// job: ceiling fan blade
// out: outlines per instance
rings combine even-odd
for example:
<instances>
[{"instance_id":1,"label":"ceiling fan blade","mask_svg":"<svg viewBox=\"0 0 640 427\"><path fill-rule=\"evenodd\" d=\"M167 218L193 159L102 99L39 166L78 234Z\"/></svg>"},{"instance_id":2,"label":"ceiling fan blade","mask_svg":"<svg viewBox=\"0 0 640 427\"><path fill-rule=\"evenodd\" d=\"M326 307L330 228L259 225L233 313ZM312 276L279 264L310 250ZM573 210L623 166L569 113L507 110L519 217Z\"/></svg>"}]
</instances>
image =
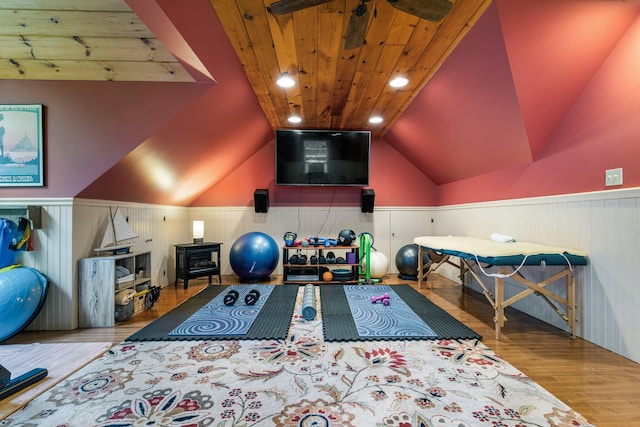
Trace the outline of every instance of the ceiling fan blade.
<instances>
[{"instance_id":1,"label":"ceiling fan blade","mask_svg":"<svg viewBox=\"0 0 640 427\"><path fill-rule=\"evenodd\" d=\"M364 42L369 19L369 13L368 9L365 9L363 14L358 14L354 11L351 15L345 37L344 48L346 50L357 48L361 46Z\"/></svg>"},{"instance_id":2,"label":"ceiling fan blade","mask_svg":"<svg viewBox=\"0 0 640 427\"><path fill-rule=\"evenodd\" d=\"M393 7L400 10L423 19L435 22L441 21L450 11L453 5L449 0L387 0Z\"/></svg>"},{"instance_id":3,"label":"ceiling fan blade","mask_svg":"<svg viewBox=\"0 0 640 427\"><path fill-rule=\"evenodd\" d=\"M330 2L332 0L281 0L270 4L269 8L272 13L278 15L286 14L307 8Z\"/></svg>"}]
</instances>

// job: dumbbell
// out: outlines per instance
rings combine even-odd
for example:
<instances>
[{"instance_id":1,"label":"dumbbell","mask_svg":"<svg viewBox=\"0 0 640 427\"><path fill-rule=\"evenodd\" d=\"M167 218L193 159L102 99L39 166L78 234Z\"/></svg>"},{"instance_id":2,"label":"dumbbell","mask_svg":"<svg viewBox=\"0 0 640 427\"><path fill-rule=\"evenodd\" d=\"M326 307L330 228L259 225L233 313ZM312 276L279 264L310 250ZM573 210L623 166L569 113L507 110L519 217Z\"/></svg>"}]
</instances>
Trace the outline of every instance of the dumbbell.
<instances>
[{"instance_id":1,"label":"dumbbell","mask_svg":"<svg viewBox=\"0 0 640 427\"><path fill-rule=\"evenodd\" d=\"M223 300L224 304L227 306L233 306L239 297L239 293L235 290L230 290L225 296Z\"/></svg>"},{"instance_id":2,"label":"dumbbell","mask_svg":"<svg viewBox=\"0 0 640 427\"><path fill-rule=\"evenodd\" d=\"M390 298L388 293L384 293L383 295L379 296L372 296L370 301L374 304L378 303L376 302L381 302L384 306L388 306L390 303Z\"/></svg>"},{"instance_id":3,"label":"dumbbell","mask_svg":"<svg viewBox=\"0 0 640 427\"><path fill-rule=\"evenodd\" d=\"M260 296L260 294L257 290L253 289L249 291L249 293L245 296L244 300L246 305L250 306L255 305L258 300Z\"/></svg>"},{"instance_id":4,"label":"dumbbell","mask_svg":"<svg viewBox=\"0 0 640 427\"><path fill-rule=\"evenodd\" d=\"M260 296L260 292L252 288L247 294L244 299L245 304L250 306L255 305L258 300ZM224 297L223 301L226 306L233 306L239 298L239 293L235 290L230 290Z\"/></svg>"}]
</instances>

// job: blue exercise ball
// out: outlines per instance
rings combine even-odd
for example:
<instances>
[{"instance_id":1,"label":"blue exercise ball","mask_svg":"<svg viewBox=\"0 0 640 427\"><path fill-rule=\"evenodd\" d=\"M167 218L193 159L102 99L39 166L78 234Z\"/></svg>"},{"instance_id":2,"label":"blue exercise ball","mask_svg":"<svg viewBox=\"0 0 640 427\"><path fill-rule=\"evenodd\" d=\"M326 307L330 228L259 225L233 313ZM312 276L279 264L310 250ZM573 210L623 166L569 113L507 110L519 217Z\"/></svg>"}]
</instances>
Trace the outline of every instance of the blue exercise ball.
<instances>
[{"instance_id":1,"label":"blue exercise ball","mask_svg":"<svg viewBox=\"0 0 640 427\"><path fill-rule=\"evenodd\" d=\"M7 268L0 272L0 343L16 334L33 321L43 306L46 299L48 280L38 271L29 267L19 266L21 267Z\"/></svg>"},{"instance_id":2,"label":"blue exercise ball","mask_svg":"<svg viewBox=\"0 0 640 427\"><path fill-rule=\"evenodd\" d=\"M230 264L233 270L242 280L253 281L268 280L270 274L274 271L278 264L279 258L279 249L274 239L262 232L249 232L239 237L232 245L230 251Z\"/></svg>"}]
</instances>

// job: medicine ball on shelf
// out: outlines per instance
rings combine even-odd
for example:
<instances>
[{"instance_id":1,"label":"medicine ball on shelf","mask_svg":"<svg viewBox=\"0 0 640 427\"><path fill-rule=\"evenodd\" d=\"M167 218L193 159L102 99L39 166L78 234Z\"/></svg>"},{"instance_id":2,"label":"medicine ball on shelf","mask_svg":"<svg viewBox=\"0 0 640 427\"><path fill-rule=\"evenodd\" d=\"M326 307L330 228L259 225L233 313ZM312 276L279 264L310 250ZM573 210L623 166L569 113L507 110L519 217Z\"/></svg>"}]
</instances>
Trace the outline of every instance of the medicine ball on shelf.
<instances>
[{"instance_id":1,"label":"medicine ball on shelf","mask_svg":"<svg viewBox=\"0 0 640 427\"><path fill-rule=\"evenodd\" d=\"M354 240L356 239L356 235L354 231L349 229L344 229L340 231L340 232L337 240L339 245L346 246L347 246L351 245Z\"/></svg>"}]
</instances>

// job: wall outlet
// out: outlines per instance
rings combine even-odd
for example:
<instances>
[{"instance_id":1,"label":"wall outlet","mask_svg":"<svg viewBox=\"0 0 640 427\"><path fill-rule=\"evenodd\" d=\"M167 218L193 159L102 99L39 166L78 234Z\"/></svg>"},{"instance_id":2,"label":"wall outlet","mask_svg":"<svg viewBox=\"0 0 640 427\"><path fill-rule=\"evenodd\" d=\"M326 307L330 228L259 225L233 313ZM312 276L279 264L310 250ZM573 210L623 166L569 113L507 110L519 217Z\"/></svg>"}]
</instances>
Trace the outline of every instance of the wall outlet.
<instances>
[{"instance_id":1,"label":"wall outlet","mask_svg":"<svg viewBox=\"0 0 640 427\"><path fill-rule=\"evenodd\" d=\"M610 169L605 171L605 186L618 186L623 184L623 168L617 168L615 169Z\"/></svg>"}]
</instances>

